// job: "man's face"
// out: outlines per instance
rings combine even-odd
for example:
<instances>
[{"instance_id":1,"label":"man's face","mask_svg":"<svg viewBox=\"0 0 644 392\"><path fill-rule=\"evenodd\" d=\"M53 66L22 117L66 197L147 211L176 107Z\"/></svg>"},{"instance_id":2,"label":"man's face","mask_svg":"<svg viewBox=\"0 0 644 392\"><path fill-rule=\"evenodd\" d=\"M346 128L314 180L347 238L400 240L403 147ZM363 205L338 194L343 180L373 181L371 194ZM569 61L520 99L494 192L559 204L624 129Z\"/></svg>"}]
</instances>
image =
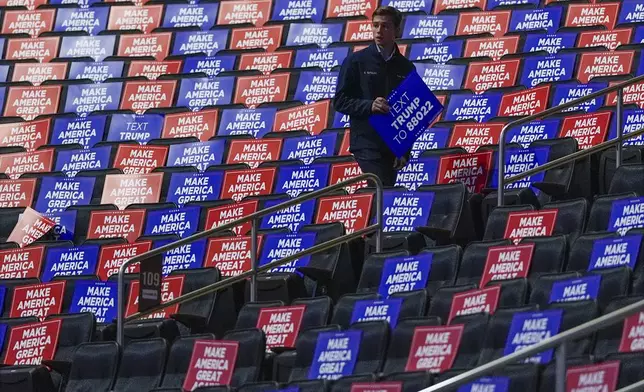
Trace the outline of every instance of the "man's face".
<instances>
[{"instance_id":1,"label":"man's face","mask_svg":"<svg viewBox=\"0 0 644 392\"><path fill-rule=\"evenodd\" d=\"M374 39L376 44L380 46L387 47L391 46L395 42L396 36L396 29L394 24L392 18L385 16L375 16L373 19L372 24Z\"/></svg>"}]
</instances>

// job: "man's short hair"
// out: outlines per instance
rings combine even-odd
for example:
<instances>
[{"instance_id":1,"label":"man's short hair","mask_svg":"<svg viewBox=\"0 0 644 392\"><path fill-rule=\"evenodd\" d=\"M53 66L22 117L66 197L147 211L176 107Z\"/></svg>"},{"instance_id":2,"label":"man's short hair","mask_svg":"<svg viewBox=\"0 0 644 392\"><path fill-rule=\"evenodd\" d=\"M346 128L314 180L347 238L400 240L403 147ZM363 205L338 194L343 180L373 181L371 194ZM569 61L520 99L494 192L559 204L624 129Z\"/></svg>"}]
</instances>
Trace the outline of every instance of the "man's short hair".
<instances>
[{"instance_id":1,"label":"man's short hair","mask_svg":"<svg viewBox=\"0 0 644 392\"><path fill-rule=\"evenodd\" d=\"M372 15L372 19L376 16L387 17L391 18L395 28L399 28L402 22L402 15L400 11L393 7L389 6L381 6L376 9Z\"/></svg>"}]
</instances>

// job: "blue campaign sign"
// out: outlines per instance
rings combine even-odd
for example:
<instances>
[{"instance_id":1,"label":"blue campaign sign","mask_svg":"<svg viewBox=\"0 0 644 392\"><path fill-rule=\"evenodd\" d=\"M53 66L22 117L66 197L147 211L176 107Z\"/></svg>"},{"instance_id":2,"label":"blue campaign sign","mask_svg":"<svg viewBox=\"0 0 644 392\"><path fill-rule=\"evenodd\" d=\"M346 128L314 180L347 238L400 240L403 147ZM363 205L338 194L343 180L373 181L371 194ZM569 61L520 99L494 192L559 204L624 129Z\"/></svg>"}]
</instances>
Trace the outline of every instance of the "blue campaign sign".
<instances>
[{"instance_id":1,"label":"blue campaign sign","mask_svg":"<svg viewBox=\"0 0 644 392\"><path fill-rule=\"evenodd\" d=\"M297 159L301 160L304 164L311 164L315 158L334 156L337 136L336 132L331 132L313 136L304 136L288 138L284 139L281 156L280 160L292 160Z\"/></svg>"},{"instance_id":2,"label":"blue campaign sign","mask_svg":"<svg viewBox=\"0 0 644 392\"><path fill-rule=\"evenodd\" d=\"M88 79L95 83L101 83L110 78L118 78L123 76L124 62L120 61L90 62L82 62L71 62L69 66L69 79Z\"/></svg>"},{"instance_id":3,"label":"blue campaign sign","mask_svg":"<svg viewBox=\"0 0 644 392\"><path fill-rule=\"evenodd\" d=\"M546 51L548 54L553 55L557 53L562 49L571 48L575 47L577 37L577 33L573 32L557 32L559 33L545 35L538 33L531 33L526 36L523 49L524 52L529 52Z\"/></svg>"},{"instance_id":4,"label":"blue campaign sign","mask_svg":"<svg viewBox=\"0 0 644 392\"><path fill-rule=\"evenodd\" d=\"M525 149L509 149L505 157L505 174L504 178L508 178L513 176L543 165L548 161L550 151L550 147L533 147ZM505 185L505 189L521 189L529 187L536 182L542 182L546 172L542 172L522 179L516 182ZM490 183L490 187L494 188L498 186L498 173L495 169L491 176ZM539 194L539 189L533 188L535 194Z\"/></svg>"},{"instance_id":5,"label":"blue campaign sign","mask_svg":"<svg viewBox=\"0 0 644 392\"><path fill-rule=\"evenodd\" d=\"M204 142L184 143L171 145L169 149L167 163L168 166L194 166L200 171L205 171L208 166L221 164L222 162L225 144L225 140L220 139Z\"/></svg>"},{"instance_id":6,"label":"blue campaign sign","mask_svg":"<svg viewBox=\"0 0 644 392\"><path fill-rule=\"evenodd\" d=\"M41 214L55 222L55 225L52 230L53 235L55 240L60 241L73 241L75 232L77 211L75 210L71 210L67 211L47 213Z\"/></svg>"},{"instance_id":7,"label":"blue campaign sign","mask_svg":"<svg viewBox=\"0 0 644 392\"><path fill-rule=\"evenodd\" d=\"M463 51L464 41L446 41L439 43L433 43L427 42L411 44L409 59L412 61L427 60L432 60L439 64L444 64L450 60L456 58L461 58Z\"/></svg>"},{"instance_id":8,"label":"blue campaign sign","mask_svg":"<svg viewBox=\"0 0 644 392\"><path fill-rule=\"evenodd\" d=\"M406 292L425 288L429 278L433 257L433 253L423 253L415 256L408 256L390 257L385 259L380 282L378 292L382 297L387 298L391 295L398 292Z\"/></svg>"},{"instance_id":9,"label":"blue campaign sign","mask_svg":"<svg viewBox=\"0 0 644 392\"><path fill-rule=\"evenodd\" d=\"M250 135L259 139L272 130L277 108L262 108L242 109L224 109L221 113L221 119L218 131L218 136L245 135Z\"/></svg>"},{"instance_id":10,"label":"blue campaign sign","mask_svg":"<svg viewBox=\"0 0 644 392\"><path fill-rule=\"evenodd\" d=\"M412 71L387 98L391 109L388 114L375 114L369 117L370 124L375 129L391 150L398 157L402 157L410 151L414 143L443 109L443 106L424 83L418 73Z\"/></svg>"},{"instance_id":11,"label":"blue campaign sign","mask_svg":"<svg viewBox=\"0 0 644 392\"><path fill-rule=\"evenodd\" d=\"M160 114L139 114L119 113L117 114L112 114L107 139L109 141L135 141L141 144L145 144L151 140L160 138L164 122L164 116Z\"/></svg>"},{"instance_id":12,"label":"blue campaign sign","mask_svg":"<svg viewBox=\"0 0 644 392\"><path fill-rule=\"evenodd\" d=\"M438 157L425 158L421 157L411 159L406 166L397 172L395 186L402 186L406 188L410 191L415 191L419 186L426 185L432 185L436 183L436 178L439 161Z\"/></svg>"},{"instance_id":13,"label":"blue campaign sign","mask_svg":"<svg viewBox=\"0 0 644 392\"><path fill-rule=\"evenodd\" d=\"M506 134L506 143L516 143L521 144L524 148L528 148L531 143L537 140L555 139L558 132L561 120L557 119L548 119L544 120L537 120L509 129Z\"/></svg>"},{"instance_id":14,"label":"blue campaign sign","mask_svg":"<svg viewBox=\"0 0 644 392\"><path fill-rule=\"evenodd\" d=\"M117 110L120 105L122 86L122 82L111 82L107 83L72 84L67 87L67 94L64 111L74 113L83 116L95 111L104 111Z\"/></svg>"},{"instance_id":15,"label":"blue campaign sign","mask_svg":"<svg viewBox=\"0 0 644 392\"><path fill-rule=\"evenodd\" d=\"M6 287L4 286L0 286L0 308L4 309L4 302L6 295ZM4 337L4 331L1 331L0 329L0 345L2 341L3 343ZM1 324L0 322L0 326L4 325L7 326L5 324ZM1 330L1 326L0 328Z\"/></svg>"},{"instance_id":16,"label":"blue campaign sign","mask_svg":"<svg viewBox=\"0 0 644 392\"><path fill-rule=\"evenodd\" d=\"M539 312L522 312L514 314L506 341L504 355L508 355L556 335L559 331L563 315L563 309L555 309ZM525 360L527 362L542 364L546 364L551 361L553 353L553 349L549 349Z\"/></svg>"},{"instance_id":17,"label":"blue campaign sign","mask_svg":"<svg viewBox=\"0 0 644 392\"><path fill-rule=\"evenodd\" d=\"M60 7L57 11L56 19L54 24L53 31L58 32L84 31L91 35L96 35L101 31L106 30L109 11L110 7L97 7L84 9L72 8L66 8Z\"/></svg>"},{"instance_id":18,"label":"blue campaign sign","mask_svg":"<svg viewBox=\"0 0 644 392\"><path fill-rule=\"evenodd\" d=\"M390 299L380 300L361 300L355 302L351 318L351 324L358 322L362 322L379 320L383 320L387 321L392 329L396 327L403 300L400 298Z\"/></svg>"},{"instance_id":19,"label":"blue campaign sign","mask_svg":"<svg viewBox=\"0 0 644 392\"><path fill-rule=\"evenodd\" d=\"M270 229L287 228L292 232L298 232L302 226L312 224L316 205L316 200L309 200L302 203L270 214L263 217L260 226L261 229ZM282 199L277 199L267 200L264 205L265 209L284 202L289 198L284 198Z\"/></svg>"},{"instance_id":20,"label":"blue campaign sign","mask_svg":"<svg viewBox=\"0 0 644 392\"><path fill-rule=\"evenodd\" d=\"M236 55L230 55L204 56L198 55L200 56L189 56L185 58L182 68L182 73L204 73L209 77L213 77L224 71L231 71L235 69Z\"/></svg>"},{"instance_id":21,"label":"blue campaign sign","mask_svg":"<svg viewBox=\"0 0 644 392\"><path fill-rule=\"evenodd\" d=\"M431 127L424 132L416 141L412 146L411 155L412 158L419 158L424 151L438 149L447 147L447 144L451 133L451 129L446 127Z\"/></svg>"},{"instance_id":22,"label":"blue campaign sign","mask_svg":"<svg viewBox=\"0 0 644 392\"><path fill-rule=\"evenodd\" d=\"M560 25L563 11L563 7L558 6L539 9L521 9L513 10L510 25L509 31L514 32L519 32L539 30L546 30L549 34L556 33Z\"/></svg>"},{"instance_id":23,"label":"blue campaign sign","mask_svg":"<svg viewBox=\"0 0 644 392\"><path fill-rule=\"evenodd\" d=\"M457 90L461 88L467 65L452 65L423 63L415 63L416 69L423 81L431 91L440 90Z\"/></svg>"},{"instance_id":24,"label":"blue campaign sign","mask_svg":"<svg viewBox=\"0 0 644 392\"><path fill-rule=\"evenodd\" d=\"M93 4L98 3L100 3L104 0L48 0L47 4L54 5L58 5L71 4L76 5L80 8L87 8Z\"/></svg>"},{"instance_id":25,"label":"blue campaign sign","mask_svg":"<svg viewBox=\"0 0 644 392\"><path fill-rule=\"evenodd\" d=\"M98 261L100 245L84 245L82 246L69 248L63 247L52 247L48 248L43 271L41 277L42 282L48 282L57 276L68 276L91 275L95 274Z\"/></svg>"},{"instance_id":26,"label":"blue campaign sign","mask_svg":"<svg viewBox=\"0 0 644 392\"><path fill-rule=\"evenodd\" d=\"M318 67L326 71L331 71L332 68L340 66L349 53L349 47L333 47L331 48L314 48L300 49L296 51L294 67L299 68Z\"/></svg>"},{"instance_id":27,"label":"blue campaign sign","mask_svg":"<svg viewBox=\"0 0 644 392\"><path fill-rule=\"evenodd\" d=\"M424 12L431 15L434 1L432 0L383 0L381 6L391 6L397 9L401 12Z\"/></svg>"},{"instance_id":28,"label":"blue campaign sign","mask_svg":"<svg viewBox=\"0 0 644 392\"><path fill-rule=\"evenodd\" d=\"M333 121L332 128L350 128L350 115L344 114L339 112L335 112Z\"/></svg>"},{"instance_id":29,"label":"blue campaign sign","mask_svg":"<svg viewBox=\"0 0 644 392\"><path fill-rule=\"evenodd\" d=\"M284 165L279 168L275 193L285 193L292 197L298 197L301 193L314 191L328 186L329 168L329 163L318 163L309 165Z\"/></svg>"},{"instance_id":30,"label":"blue campaign sign","mask_svg":"<svg viewBox=\"0 0 644 392\"><path fill-rule=\"evenodd\" d=\"M458 15L408 15L405 20L402 36L403 39L431 38L438 42L442 42L446 37L455 35L457 23L458 23Z\"/></svg>"},{"instance_id":31,"label":"blue campaign sign","mask_svg":"<svg viewBox=\"0 0 644 392\"><path fill-rule=\"evenodd\" d=\"M195 269L202 267L206 249L206 239L201 239L175 248L162 254L162 273L164 277L176 270ZM154 249L175 241L169 239L154 241Z\"/></svg>"},{"instance_id":32,"label":"blue campaign sign","mask_svg":"<svg viewBox=\"0 0 644 392\"><path fill-rule=\"evenodd\" d=\"M203 30L207 30L215 24L218 11L219 3L201 3L197 4L166 4L165 12L161 27L170 28L175 28L196 26Z\"/></svg>"},{"instance_id":33,"label":"blue campaign sign","mask_svg":"<svg viewBox=\"0 0 644 392\"><path fill-rule=\"evenodd\" d=\"M263 266L270 263L303 251L314 246L316 239L316 233L312 232L304 232L306 233L288 234L282 233L268 234L263 237L263 241L262 250L259 261L259 265ZM309 263L311 259L311 254L305 256L272 269L268 272L295 273L297 268L302 267L306 267Z\"/></svg>"},{"instance_id":34,"label":"blue campaign sign","mask_svg":"<svg viewBox=\"0 0 644 392\"><path fill-rule=\"evenodd\" d=\"M11 67L10 65L6 64L4 65L0 65L0 82L7 82L8 80L8 76L9 70ZM3 47L2 44L4 43L0 42L0 49L1 51Z\"/></svg>"},{"instance_id":35,"label":"blue campaign sign","mask_svg":"<svg viewBox=\"0 0 644 392\"><path fill-rule=\"evenodd\" d=\"M179 206L182 206L192 201L211 201L218 200L221 192L223 177L223 172L217 171L218 172L198 173L172 173L168 190L166 201L173 202Z\"/></svg>"},{"instance_id":36,"label":"blue campaign sign","mask_svg":"<svg viewBox=\"0 0 644 392\"><path fill-rule=\"evenodd\" d=\"M103 61L105 58L114 54L116 39L116 35L103 35L99 36L63 36L60 46L59 57L64 58L86 57L90 57L97 61Z\"/></svg>"},{"instance_id":37,"label":"blue campaign sign","mask_svg":"<svg viewBox=\"0 0 644 392\"><path fill-rule=\"evenodd\" d=\"M193 234L198 230L200 214L200 206L185 206L178 209L168 209L148 210L144 235L151 235L149 236L175 234L182 238Z\"/></svg>"},{"instance_id":38,"label":"blue campaign sign","mask_svg":"<svg viewBox=\"0 0 644 392\"><path fill-rule=\"evenodd\" d=\"M74 144L79 144L85 148L91 147L103 140L107 118L104 114L97 116L89 116L81 118L75 117L58 117L54 119L52 135L51 140L51 144L55 145Z\"/></svg>"},{"instance_id":39,"label":"blue campaign sign","mask_svg":"<svg viewBox=\"0 0 644 392\"><path fill-rule=\"evenodd\" d=\"M612 206L611 213L608 225L607 231L616 232L623 236L632 228L640 228L644 227L644 197L636 197L613 201Z\"/></svg>"},{"instance_id":40,"label":"blue campaign sign","mask_svg":"<svg viewBox=\"0 0 644 392\"><path fill-rule=\"evenodd\" d=\"M644 43L644 26L641 26L636 28L634 38L632 41L632 43Z\"/></svg>"},{"instance_id":41,"label":"blue campaign sign","mask_svg":"<svg viewBox=\"0 0 644 392\"><path fill-rule=\"evenodd\" d=\"M36 203L35 209L40 212L54 212L63 211L68 207L74 205L89 205L91 200L94 187L95 177L89 177L67 178L63 177L42 177L40 189Z\"/></svg>"},{"instance_id":42,"label":"blue campaign sign","mask_svg":"<svg viewBox=\"0 0 644 392\"><path fill-rule=\"evenodd\" d=\"M228 40L229 30L212 30L210 31L181 31L175 32L173 44L171 51L171 55L185 55L198 53L202 53L207 56L214 56L218 51L226 49Z\"/></svg>"},{"instance_id":43,"label":"blue campaign sign","mask_svg":"<svg viewBox=\"0 0 644 392\"><path fill-rule=\"evenodd\" d=\"M1 343L4 347L4 344L6 333L9 328L9 326L8 325L4 323L0 323L0 345ZM5 290L3 286L0 290L4 291Z\"/></svg>"},{"instance_id":44,"label":"blue campaign sign","mask_svg":"<svg viewBox=\"0 0 644 392\"><path fill-rule=\"evenodd\" d=\"M417 226L426 226L435 196L433 192L406 192L395 190L388 190L383 192L383 205L384 211L382 217L384 221L382 232L413 232Z\"/></svg>"},{"instance_id":45,"label":"blue campaign sign","mask_svg":"<svg viewBox=\"0 0 644 392\"><path fill-rule=\"evenodd\" d=\"M362 330L348 330L341 332L323 332L318 334L314 355L308 376L309 379L320 379L335 380L344 376L352 375L358 356L362 335Z\"/></svg>"},{"instance_id":46,"label":"blue campaign sign","mask_svg":"<svg viewBox=\"0 0 644 392\"><path fill-rule=\"evenodd\" d=\"M223 105L230 104L232 100L232 93L234 89L235 77L232 76L228 77L200 78L185 78L181 80L177 104L179 107L183 106L195 111L200 110L206 106Z\"/></svg>"},{"instance_id":47,"label":"blue campaign sign","mask_svg":"<svg viewBox=\"0 0 644 392\"><path fill-rule=\"evenodd\" d=\"M572 79L575 68L576 53L567 53L548 56L532 56L524 58L524 64L521 79L521 84L528 88L534 87L543 82L566 81Z\"/></svg>"},{"instance_id":48,"label":"blue campaign sign","mask_svg":"<svg viewBox=\"0 0 644 392\"><path fill-rule=\"evenodd\" d=\"M552 105L560 105L593 93L607 87L607 83L595 82L586 84L570 83L555 84L555 87ZM593 112L599 110L604 104L604 96L592 99L563 111L578 111Z\"/></svg>"},{"instance_id":49,"label":"blue campaign sign","mask_svg":"<svg viewBox=\"0 0 644 392\"><path fill-rule=\"evenodd\" d=\"M117 298L117 282L108 282L85 280L81 280L76 282L71 304L69 310L70 313L75 313L90 312L94 314L98 323L111 323L117 316L117 308L116 304Z\"/></svg>"},{"instance_id":50,"label":"blue campaign sign","mask_svg":"<svg viewBox=\"0 0 644 392\"><path fill-rule=\"evenodd\" d=\"M284 21L295 20L310 19L317 23L321 23L325 6L326 5L324 0L311 0L307 1L295 0L275 0L271 21Z\"/></svg>"},{"instance_id":51,"label":"blue campaign sign","mask_svg":"<svg viewBox=\"0 0 644 392\"><path fill-rule=\"evenodd\" d=\"M626 23L640 23L644 22L644 4L639 0L626 0L622 2L621 9L619 15L618 22L619 24Z\"/></svg>"},{"instance_id":52,"label":"blue campaign sign","mask_svg":"<svg viewBox=\"0 0 644 392\"><path fill-rule=\"evenodd\" d=\"M627 109L623 111L623 134L625 135L644 128L644 109ZM644 136L640 135L624 141L623 146L639 146L644 145ZM609 139L614 139L617 135L616 128L617 116L612 116L609 134Z\"/></svg>"},{"instance_id":53,"label":"blue campaign sign","mask_svg":"<svg viewBox=\"0 0 644 392\"><path fill-rule=\"evenodd\" d=\"M445 121L473 120L479 122L486 122L497 115L499 106L502 98L502 93L498 92L489 92L482 94L473 94L469 93L459 94L451 94L446 113L444 117Z\"/></svg>"},{"instance_id":54,"label":"blue campaign sign","mask_svg":"<svg viewBox=\"0 0 644 392\"><path fill-rule=\"evenodd\" d=\"M334 98L337 82L339 72L311 71L301 71L293 99L303 102L305 104L310 104L320 100L329 99Z\"/></svg>"},{"instance_id":55,"label":"blue campaign sign","mask_svg":"<svg viewBox=\"0 0 644 392\"><path fill-rule=\"evenodd\" d=\"M549 303L566 302L571 302L585 300L596 300L598 295L601 281L601 275L592 275L583 277L554 282L550 292Z\"/></svg>"},{"instance_id":56,"label":"blue campaign sign","mask_svg":"<svg viewBox=\"0 0 644 392\"><path fill-rule=\"evenodd\" d=\"M79 171L86 170L103 170L109 168L109 163L111 151L111 147L107 146L101 147L70 150L60 150L58 153L55 165L55 171L61 171L69 177L74 177Z\"/></svg>"},{"instance_id":57,"label":"blue campaign sign","mask_svg":"<svg viewBox=\"0 0 644 392\"><path fill-rule=\"evenodd\" d=\"M598 239L594 241L588 268L589 271L627 266L633 271L638 259L640 246L642 241L642 234L627 234L620 238L614 238Z\"/></svg>"},{"instance_id":58,"label":"blue campaign sign","mask_svg":"<svg viewBox=\"0 0 644 392\"><path fill-rule=\"evenodd\" d=\"M326 48L331 43L341 41L344 24L342 23L290 23L286 43L287 46L300 46L314 44L322 48Z\"/></svg>"},{"instance_id":59,"label":"blue campaign sign","mask_svg":"<svg viewBox=\"0 0 644 392\"><path fill-rule=\"evenodd\" d=\"M476 380L476 381L460 386L457 392L509 392L509 377L484 377Z\"/></svg>"}]
</instances>

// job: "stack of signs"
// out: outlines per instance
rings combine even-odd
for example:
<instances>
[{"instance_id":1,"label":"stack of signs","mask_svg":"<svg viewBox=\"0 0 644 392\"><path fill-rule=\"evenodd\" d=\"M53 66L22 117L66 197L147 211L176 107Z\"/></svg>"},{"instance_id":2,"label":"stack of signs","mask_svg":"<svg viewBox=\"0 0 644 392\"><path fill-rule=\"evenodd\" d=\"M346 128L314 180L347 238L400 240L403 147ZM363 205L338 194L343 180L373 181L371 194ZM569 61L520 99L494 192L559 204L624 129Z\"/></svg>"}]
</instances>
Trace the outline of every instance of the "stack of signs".
<instances>
[{"instance_id":1,"label":"stack of signs","mask_svg":"<svg viewBox=\"0 0 644 392\"><path fill-rule=\"evenodd\" d=\"M508 355L525 348L538 343L555 335L559 332L563 315L563 309L554 309L541 312L523 312L514 314L505 345L504 355ZM553 353L553 349L549 349L525 360L525 362L529 362L541 364L546 364L551 361Z\"/></svg>"},{"instance_id":2,"label":"stack of signs","mask_svg":"<svg viewBox=\"0 0 644 392\"><path fill-rule=\"evenodd\" d=\"M116 305L117 295L117 282L105 282L97 281L79 280L75 285L72 299L69 310L70 313L79 313L90 312L94 314L98 323L111 323L117 316L117 309Z\"/></svg>"},{"instance_id":3,"label":"stack of signs","mask_svg":"<svg viewBox=\"0 0 644 392\"><path fill-rule=\"evenodd\" d=\"M362 338L362 330L348 330L343 332L324 332L318 334L314 355L308 376L309 379L317 379L336 380L342 377L352 375L357 361Z\"/></svg>"},{"instance_id":4,"label":"stack of signs","mask_svg":"<svg viewBox=\"0 0 644 392\"><path fill-rule=\"evenodd\" d=\"M540 211L528 212L511 212L508 217L504 234L504 239L510 239L517 245L522 238L530 237L551 236L553 232L558 214L558 210L554 209L545 209Z\"/></svg>"},{"instance_id":5,"label":"stack of signs","mask_svg":"<svg viewBox=\"0 0 644 392\"><path fill-rule=\"evenodd\" d=\"M640 247L642 240L642 234L627 234L620 238L614 238L598 239L594 241L590 260L588 268L589 271L626 266L634 270L638 260Z\"/></svg>"},{"instance_id":6,"label":"stack of signs","mask_svg":"<svg viewBox=\"0 0 644 392\"><path fill-rule=\"evenodd\" d=\"M40 365L43 360L53 360L56 350L62 321L54 319L46 321L20 325L12 327L9 336L6 352L3 363L6 365Z\"/></svg>"},{"instance_id":7,"label":"stack of signs","mask_svg":"<svg viewBox=\"0 0 644 392\"><path fill-rule=\"evenodd\" d=\"M161 303L165 303L181 296L184 284L185 276L183 275L172 275L164 278L161 284ZM139 311L139 297L140 287L139 280L133 280L130 284L130 289L126 308L125 317L131 316ZM143 317L141 318L156 319L168 318L172 314L177 313L179 304L174 304L176 305L168 306L156 312Z\"/></svg>"},{"instance_id":8,"label":"stack of signs","mask_svg":"<svg viewBox=\"0 0 644 392\"><path fill-rule=\"evenodd\" d=\"M565 302L569 302L587 300L593 300L597 299L600 287L601 279L601 275L591 275L575 279L570 279L554 282L550 294L549 303Z\"/></svg>"},{"instance_id":9,"label":"stack of signs","mask_svg":"<svg viewBox=\"0 0 644 392\"><path fill-rule=\"evenodd\" d=\"M449 326L415 327L407 362L405 368L405 372L416 371L429 371L433 373L442 373L451 369L458 352L464 328L464 325L453 325Z\"/></svg>"},{"instance_id":10,"label":"stack of signs","mask_svg":"<svg viewBox=\"0 0 644 392\"><path fill-rule=\"evenodd\" d=\"M635 352L644 351L644 312L639 312L628 317L624 320L621 338L619 348L619 352Z\"/></svg>"},{"instance_id":11,"label":"stack of signs","mask_svg":"<svg viewBox=\"0 0 644 392\"><path fill-rule=\"evenodd\" d=\"M93 245L89 244L71 248L61 247L52 247L48 249L44 268L41 277L41 282L48 282L57 276L67 276L90 275L95 273L98 261L99 249L99 245Z\"/></svg>"},{"instance_id":12,"label":"stack of signs","mask_svg":"<svg viewBox=\"0 0 644 392\"><path fill-rule=\"evenodd\" d=\"M282 233L265 235L259 265L262 266L304 251L314 246L316 239L316 233L312 232L289 234ZM295 273L298 267L306 267L312 258L310 254L271 269L269 272Z\"/></svg>"},{"instance_id":13,"label":"stack of signs","mask_svg":"<svg viewBox=\"0 0 644 392\"><path fill-rule=\"evenodd\" d=\"M644 227L644 198L640 197L641 198L628 198L614 201L612 204L612 208L607 230L612 232L616 232L620 235L624 235L631 229Z\"/></svg>"},{"instance_id":14,"label":"stack of signs","mask_svg":"<svg viewBox=\"0 0 644 392\"><path fill-rule=\"evenodd\" d=\"M431 212L434 196L434 192L418 192L410 193L391 190L386 190L383 195L384 199L383 202L384 210L382 218L384 222L382 230L385 232L413 232L416 226L426 226Z\"/></svg>"},{"instance_id":15,"label":"stack of signs","mask_svg":"<svg viewBox=\"0 0 644 392\"><path fill-rule=\"evenodd\" d=\"M222 276L236 276L251 269L251 240L250 236L238 236L236 237L220 237L210 238L208 242L208 247L205 261L204 262L204 268L213 267L219 269ZM259 235L257 239L257 247L261 247L263 236Z\"/></svg>"},{"instance_id":16,"label":"stack of signs","mask_svg":"<svg viewBox=\"0 0 644 392\"><path fill-rule=\"evenodd\" d=\"M13 318L24 317L39 317L41 320L50 315L61 313L64 292L66 281L58 281L56 282L19 286L15 287L13 291L13 295L9 317Z\"/></svg>"},{"instance_id":17,"label":"stack of signs","mask_svg":"<svg viewBox=\"0 0 644 392\"><path fill-rule=\"evenodd\" d=\"M6 242L14 242L18 244L20 248L26 247L45 235L55 226L55 222L50 219L43 216L39 213L28 206L20 216L14 228L8 238Z\"/></svg>"},{"instance_id":18,"label":"stack of signs","mask_svg":"<svg viewBox=\"0 0 644 392\"><path fill-rule=\"evenodd\" d=\"M0 250L0 279L15 279L38 278L40 272L45 246L33 246L25 248Z\"/></svg>"},{"instance_id":19,"label":"stack of signs","mask_svg":"<svg viewBox=\"0 0 644 392\"><path fill-rule=\"evenodd\" d=\"M484 377L478 379L476 381L460 386L457 392L509 392L509 377Z\"/></svg>"},{"instance_id":20,"label":"stack of signs","mask_svg":"<svg viewBox=\"0 0 644 392\"><path fill-rule=\"evenodd\" d=\"M364 229L367 225L371 211L373 194L355 194L348 196L332 196L319 199L318 209L315 223L318 224L340 222L344 224L346 234L350 234L358 230Z\"/></svg>"},{"instance_id":21,"label":"stack of signs","mask_svg":"<svg viewBox=\"0 0 644 392\"><path fill-rule=\"evenodd\" d=\"M294 306L287 306L267 308L262 308L259 314L256 327L264 331L266 338L266 349L281 348L294 348L296 339L299 333L300 328L303 316L306 309L306 305L298 305Z\"/></svg>"},{"instance_id":22,"label":"stack of signs","mask_svg":"<svg viewBox=\"0 0 644 392\"><path fill-rule=\"evenodd\" d=\"M484 288L490 281L506 280L527 277L530 267L535 246L533 242L527 244L504 246L495 246L488 248L487 256L483 274L481 278L479 287Z\"/></svg>"},{"instance_id":23,"label":"stack of signs","mask_svg":"<svg viewBox=\"0 0 644 392\"><path fill-rule=\"evenodd\" d=\"M355 382L351 384L350 392L403 392L402 385L402 381L384 381L382 382L369 382L361 383Z\"/></svg>"},{"instance_id":24,"label":"stack of signs","mask_svg":"<svg viewBox=\"0 0 644 392\"><path fill-rule=\"evenodd\" d=\"M447 323L450 324L455 317L472 314L483 313L494 314L498 306L501 288L498 284L490 287L479 289L474 289L455 294L453 296Z\"/></svg>"},{"instance_id":25,"label":"stack of signs","mask_svg":"<svg viewBox=\"0 0 644 392\"><path fill-rule=\"evenodd\" d=\"M470 193L480 193L483 189L487 187L488 179L492 166L492 151L487 151L468 154L449 155L440 157L438 172L436 180L436 184L463 183Z\"/></svg>"},{"instance_id":26,"label":"stack of signs","mask_svg":"<svg viewBox=\"0 0 644 392\"><path fill-rule=\"evenodd\" d=\"M199 387L223 385L229 385L233 375L239 348L239 342L233 341L196 340L194 345L190 362L183 386L183 390L188 391L193 391Z\"/></svg>"},{"instance_id":27,"label":"stack of signs","mask_svg":"<svg viewBox=\"0 0 644 392\"><path fill-rule=\"evenodd\" d=\"M607 361L599 364L568 367L566 374L566 392L587 391L596 391L615 392L619 374L620 361Z\"/></svg>"},{"instance_id":28,"label":"stack of signs","mask_svg":"<svg viewBox=\"0 0 644 392\"><path fill-rule=\"evenodd\" d=\"M263 217L260 227L263 229L272 229L287 228L292 232L298 232L301 227L313 222L313 216L316 206L316 200L312 199L301 203L272 213ZM274 199L265 201L264 207L267 208L277 205L286 201L288 199Z\"/></svg>"},{"instance_id":29,"label":"stack of signs","mask_svg":"<svg viewBox=\"0 0 644 392\"><path fill-rule=\"evenodd\" d=\"M402 298L389 298L384 300L364 300L356 301L354 305L351 317L351 324L358 322L362 322L379 320L383 320L387 321L392 329L396 327L402 304Z\"/></svg>"},{"instance_id":30,"label":"stack of signs","mask_svg":"<svg viewBox=\"0 0 644 392\"><path fill-rule=\"evenodd\" d=\"M391 295L398 292L406 292L425 288L429 278L433 255L432 253L422 253L415 256L406 256L392 257L385 259L380 282L378 292L383 298L387 298Z\"/></svg>"}]
</instances>

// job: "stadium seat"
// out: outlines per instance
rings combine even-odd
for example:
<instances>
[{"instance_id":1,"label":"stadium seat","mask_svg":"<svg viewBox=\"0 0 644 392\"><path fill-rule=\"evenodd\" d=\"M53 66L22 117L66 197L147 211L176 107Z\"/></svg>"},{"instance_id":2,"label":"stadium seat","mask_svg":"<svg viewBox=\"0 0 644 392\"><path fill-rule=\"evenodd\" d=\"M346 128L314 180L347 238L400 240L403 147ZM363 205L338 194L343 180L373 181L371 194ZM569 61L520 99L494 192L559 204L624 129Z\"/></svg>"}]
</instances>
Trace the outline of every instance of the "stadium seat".
<instances>
[{"instance_id":1,"label":"stadium seat","mask_svg":"<svg viewBox=\"0 0 644 392\"><path fill-rule=\"evenodd\" d=\"M73 391L81 391L89 389L96 390L110 390L119 366L120 352L118 345L114 342L98 342L96 343L86 343L78 346L73 356L66 385L66 390Z\"/></svg>"},{"instance_id":2,"label":"stadium seat","mask_svg":"<svg viewBox=\"0 0 644 392\"><path fill-rule=\"evenodd\" d=\"M163 339L157 338L157 339L133 341L126 346L123 351L118 372L113 389L125 391L136 391L153 389L160 384L165 364L168 347L167 342Z\"/></svg>"}]
</instances>

